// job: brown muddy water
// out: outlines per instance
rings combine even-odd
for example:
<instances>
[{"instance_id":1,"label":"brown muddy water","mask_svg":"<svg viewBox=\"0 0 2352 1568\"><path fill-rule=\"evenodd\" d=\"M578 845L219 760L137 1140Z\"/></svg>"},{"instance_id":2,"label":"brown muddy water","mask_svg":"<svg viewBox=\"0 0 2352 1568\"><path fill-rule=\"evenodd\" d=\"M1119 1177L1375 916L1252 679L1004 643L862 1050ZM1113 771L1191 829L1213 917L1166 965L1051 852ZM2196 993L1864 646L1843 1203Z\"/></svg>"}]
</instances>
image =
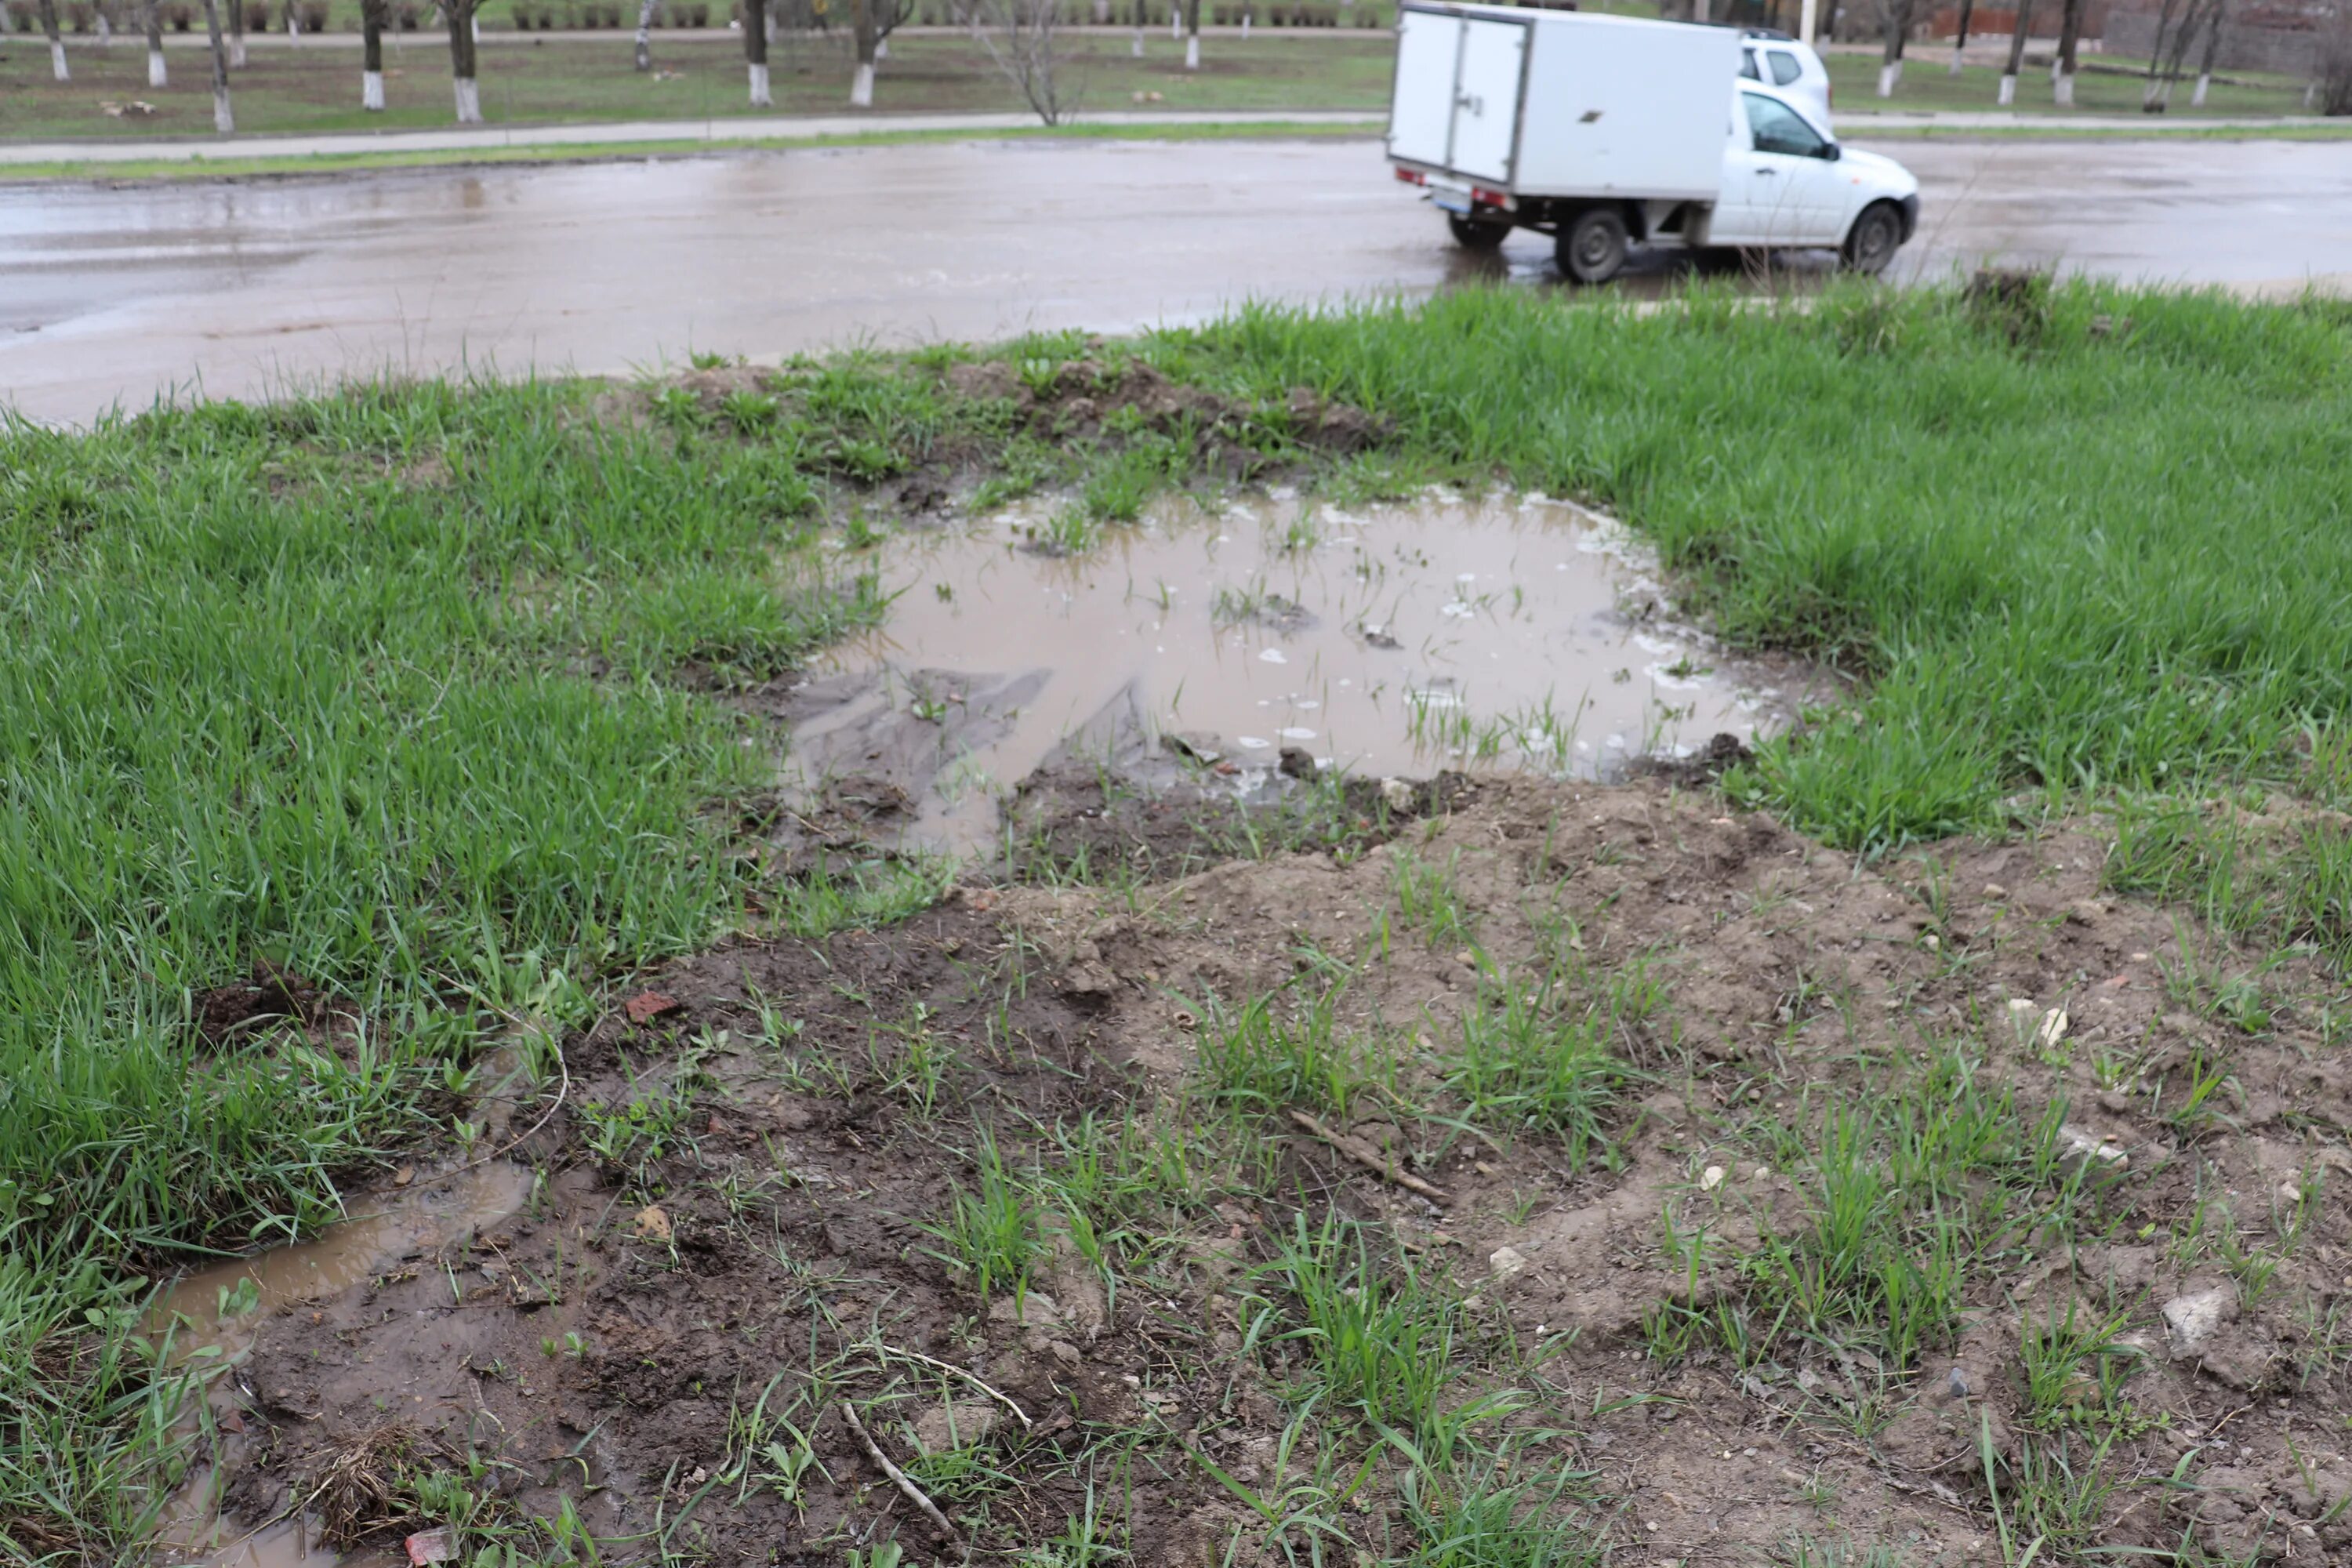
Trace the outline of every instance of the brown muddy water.
<instances>
[{"instance_id":1,"label":"brown muddy water","mask_svg":"<svg viewBox=\"0 0 2352 1568\"><path fill-rule=\"evenodd\" d=\"M793 698L790 782L808 795L888 800L904 842L969 853L992 838L1003 795L1042 764L1099 760L1131 776L1146 756L1242 799L1273 792L1284 760L1375 777L1485 764L1606 778L1642 755L1683 756L1723 732L1746 742L1828 688L1802 666L1734 660L1675 609L1650 561L1617 523L1575 504L1533 495L1346 508L1277 494L1210 508L1181 499L1076 555L1040 548L1061 503L1042 500L956 530L902 533L886 546L880 572L895 603L878 630L838 647Z\"/></svg>"},{"instance_id":2,"label":"brown muddy water","mask_svg":"<svg viewBox=\"0 0 2352 1568\"><path fill-rule=\"evenodd\" d=\"M354 1217L327 1227L315 1238L191 1272L166 1290L150 1311L146 1331L159 1340L169 1334L169 1360L181 1366L204 1357L227 1367L209 1386L215 1423L226 1422L224 1441L233 1444L243 1419L234 1415L239 1363L248 1354L262 1321L278 1312L328 1300L402 1267L405 1261L448 1247L519 1212L530 1195L535 1175L526 1166L496 1160L437 1175L412 1176L408 1184L368 1201ZM216 1474L209 1465L198 1465L166 1509L155 1561L192 1568L328 1568L342 1560L309 1539L303 1523L288 1520L251 1531L221 1514ZM346 1560L357 1564L379 1560L371 1556Z\"/></svg>"}]
</instances>

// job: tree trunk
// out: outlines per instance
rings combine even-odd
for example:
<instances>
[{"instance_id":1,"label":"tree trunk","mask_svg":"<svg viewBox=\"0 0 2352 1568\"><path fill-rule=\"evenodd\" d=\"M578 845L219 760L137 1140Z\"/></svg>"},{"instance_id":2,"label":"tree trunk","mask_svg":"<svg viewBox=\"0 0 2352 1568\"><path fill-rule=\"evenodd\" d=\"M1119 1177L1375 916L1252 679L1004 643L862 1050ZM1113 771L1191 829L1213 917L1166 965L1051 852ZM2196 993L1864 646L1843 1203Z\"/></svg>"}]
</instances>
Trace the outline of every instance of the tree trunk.
<instances>
[{"instance_id":1,"label":"tree trunk","mask_svg":"<svg viewBox=\"0 0 2352 1568\"><path fill-rule=\"evenodd\" d=\"M382 57L382 35L390 0L362 0L363 58L362 107L364 111L382 112L385 108Z\"/></svg>"},{"instance_id":2,"label":"tree trunk","mask_svg":"<svg viewBox=\"0 0 2352 1568\"><path fill-rule=\"evenodd\" d=\"M1900 79L1911 8L1910 0L1880 0L1884 40L1882 64L1878 80L1877 97L1891 98Z\"/></svg>"},{"instance_id":3,"label":"tree trunk","mask_svg":"<svg viewBox=\"0 0 2352 1568\"><path fill-rule=\"evenodd\" d=\"M641 0L635 41L634 68L639 72L649 72L652 68L650 40L651 21L659 0Z\"/></svg>"},{"instance_id":4,"label":"tree trunk","mask_svg":"<svg viewBox=\"0 0 2352 1568\"><path fill-rule=\"evenodd\" d=\"M54 79L58 81L70 81L70 71L60 34L56 0L38 0L38 10L43 30L48 41Z\"/></svg>"},{"instance_id":5,"label":"tree trunk","mask_svg":"<svg viewBox=\"0 0 2352 1568\"><path fill-rule=\"evenodd\" d=\"M2060 37L2054 61L2053 100L2060 105L2072 106L2074 101L2074 87L2078 66L2078 50L2084 6L2084 0L2063 0Z\"/></svg>"},{"instance_id":6,"label":"tree trunk","mask_svg":"<svg viewBox=\"0 0 2352 1568\"><path fill-rule=\"evenodd\" d=\"M2174 12L2174 0L2162 0L2144 83L2143 99L2143 112L2154 112L2157 97L2157 79L2159 63L2163 54L2167 30Z\"/></svg>"},{"instance_id":7,"label":"tree trunk","mask_svg":"<svg viewBox=\"0 0 2352 1568\"><path fill-rule=\"evenodd\" d=\"M852 17L856 61L850 100L852 107L864 109L872 107L875 80L875 63L878 35L873 0L853 0Z\"/></svg>"},{"instance_id":8,"label":"tree trunk","mask_svg":"<svg viewBox=\"0 0 2352 1568\"><path fill-rule=\"evenodd\" d=\"M2191 108L2202 108L2206 103L2210 79L2216 62L2226 5L2226 0L2215 0L2209 19L2197 81L2192 93Z\"/></svg>"},{"instance_id":9,"label":"tree trunk","mask_svg":"<svg viewBox=\"0 0 2352 1568\"><path fill-rule=\"evenodd\" d=\"M204 0L211 61L215 130L221 135L234 134L235 127L228 84L228 61L218 7L220 0Z\"/></svg>"},{"instance_id":10,"label":"tree trunk","mask_svg":"<svg viewBox=\"0 0 2352 1568\"><path fill-rule=\"evenodd\" d=\"M2033 0L2021 0L2014 18L2011 45L2004 73L2000 81L1998 101L2000 106L2009 106L2014 103L2016 84L2032 16Z\"/></svg>"},{"instance_id":11,"label":"tree trunk","mask_svg":"<svg viewBox=\"0 0 2352 1568\"><path fill-rule=\"evenodd\" d=\"M2196 33L2204 15L2195 0L2189 0L2184 9L2158 83L2152 111L2160 113L2168 111L2171 92L2182 74L2189 45Z\"/></svg>"},{"instance_id":12,"label":"tree trunk","mask_svg":"<svg viewBox=\"0 0 2352 1568\"><path fill-rule=\"evenodd\" d=\"M228 0L228 63L232 68L243 68L247 63L244 5L242 0Z\"/></svg>"},{"instance_id":13,"label":"tree trunk","mask_svg":"<svg viewBox=\"0 0 2352 1568\"><path fill-rule=\"evenodd\" d=\"M168 71L163 51L161 0L146 0L143 15L143 21L148 54L148 84L151 89L161 89L168 86Z\"/></svg>"},{"instance_id":14,"label":"tree trunk","mask_svg":"<svg viewBox=\"0 0 2352 1568\"><path fill-rule=\"evenodd\" d=\"M1134 31L1131 47L1132 58L1143 58L1145 51L1145 30L1148 24L1148 0L1135 0L1134 10Z\"/></svg>"},{"instance_id":15,"label":"tree trunk","mask_svg":"<svg viewBox=\"0 0 2352 1568\"><path fill-rule=\"evenodd\" d=\"M745 0L746 8L743 30L748 71L750 101L753 107L771 107L772 103L768 60L767 24L770 14L768 0Z\"/></svg>"},{"instance_id":16,"label":"tree trunk","mask_svg":"<svg viewBox=\"0 0 2352 1568\"><path fill-rule=\"evenodd\" d=\"M1187 31L1186 69L1196 71L1200 65L1200 44L1199 23L1200 0L1185 0L1184 7Z\"/></svg>"},{"instance_id":17,"label":"tree trunk","mask_svg":"<svg viewBox=\"0 0 2352 1568\"><path fill-rule=\"evenodd\" d=\"M476 42L472 25L476 0L440 0L449 36L453 67L453 86L457 121L464 125L482 122L477 73Z\"/></svg>"},{"instance_id":18,"label":"tree trunk","mask_svg":"<svg viewBox=\"0 0 2352 1568\"><path fill-rule=\"evenodd\" d=\"M1955 39L1948 74L1957 77L1961 73L1965 49L1972 18L1973 0L1961 0Z\"/></svg>"}]
</instances>

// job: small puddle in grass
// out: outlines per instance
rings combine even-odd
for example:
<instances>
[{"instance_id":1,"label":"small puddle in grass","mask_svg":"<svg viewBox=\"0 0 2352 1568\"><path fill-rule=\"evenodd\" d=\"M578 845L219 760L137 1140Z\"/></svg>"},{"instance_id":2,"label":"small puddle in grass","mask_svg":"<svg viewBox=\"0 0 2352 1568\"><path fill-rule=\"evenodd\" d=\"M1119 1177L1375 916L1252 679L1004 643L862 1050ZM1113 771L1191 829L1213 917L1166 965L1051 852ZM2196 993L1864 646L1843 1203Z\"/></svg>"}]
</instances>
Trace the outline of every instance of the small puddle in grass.
<instances>
[{"instance_id":1,"label":"small puddle in grass","mask_svg":"<svg viewBox=\"0 0 2352 1568\"><path fill-rule=\"evenodd\" d=\"M192 1271L167 1289L150 1310L144 1331L157 1341L171 1332L171 1363L181 1366L201 1356L233 1367L249 1353L268 1317L291 1307L323 1302L401 1266L403 1261L449 1247L519 1212L530 1197L535 1177L530 1167L494 1161L453 1173L419 1175L412 1185L353 1201L358 1215L328 1226L317 1237ZM206 1568L278 1568L301 1562L308 1568L328 1568L339 1560L289 1521L250 1533L220 1514L215 1471L200 1465L166 1508L154 1562ZM209 1394L226 1444L235 1444L239 1374L232 1372L213 1381Z\"/></svg>"},{"instance_id":2,"label":"small puddle in grass","mask_svg":"<svg viewBox=\"0 0 2352 1568\"><path fill-rule=\"evenodd\" d=\"M881 547L884 587L898 595L879 629L835 647L793 697L791 782L803 791L898 805L903 841L968 851L992 839L998 797L1046 761L1116 750L1121 732L1166 751L1176 740L1234 764L1216 778L1238 795L1266 788L1285 747L1360 775L1423 774L1441 767L1524 766L1568 776L1607 777L1641 754L1685 755L1723 732L1747 742L1830 687L1802 664L1731 659L1675 613L1651 562L1620 525L1584 508L1539 497L1430 500L1413 504L1339 508L1277 495L1209 509L1178 499L1076 556L1043 555L1030 542L1059 507L1044 501L953 530L903 532Z\"/></svg>"}]
</instances>

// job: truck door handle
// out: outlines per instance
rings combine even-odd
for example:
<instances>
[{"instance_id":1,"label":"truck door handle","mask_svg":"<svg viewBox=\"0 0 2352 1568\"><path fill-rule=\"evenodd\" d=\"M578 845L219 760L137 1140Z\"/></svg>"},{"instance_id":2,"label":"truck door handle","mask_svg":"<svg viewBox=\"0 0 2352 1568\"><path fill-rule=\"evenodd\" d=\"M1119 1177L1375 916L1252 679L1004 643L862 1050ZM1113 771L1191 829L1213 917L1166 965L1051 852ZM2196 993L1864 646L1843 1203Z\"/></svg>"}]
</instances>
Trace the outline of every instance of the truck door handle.
<instances>
[{"instance_id":1,"label":"truck door handle","mask_svg":"<svg viewBox=\"0 0 2352 1568\"><path fill-rule=\"evenodd\" d=\"M1475 116L1483 116L1484 97L1477 95L1460 95L1456 100L1456 107L1466 110Z\"/></svg>"},{"instance_id":2,"label":"truck door handle","mask_svg":"<svg viewBox=\"0 0 2352 1568\"><path fill-rule=\"evenodd\" d=\"M1773 177L1777 176L1778 170L1769 166L1759 166L1753 172L1759 177Z\"/></svg>"}]
</instances>

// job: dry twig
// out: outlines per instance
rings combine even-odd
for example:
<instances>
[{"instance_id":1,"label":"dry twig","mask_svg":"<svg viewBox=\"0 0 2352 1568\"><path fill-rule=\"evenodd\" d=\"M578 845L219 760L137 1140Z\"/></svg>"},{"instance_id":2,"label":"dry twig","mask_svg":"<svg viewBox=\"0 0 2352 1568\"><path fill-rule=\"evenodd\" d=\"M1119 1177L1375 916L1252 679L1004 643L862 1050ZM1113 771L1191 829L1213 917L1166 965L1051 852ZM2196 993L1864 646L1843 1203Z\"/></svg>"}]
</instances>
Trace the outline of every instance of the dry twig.
<instances>
[{"instance_id":1,"label":"dry twig","mask_svg":"<svg viewBox=\"0 0 2352 1568\"><path fill-rule=\"evenodd\" d=\"M1442 1205L1449 1201L1445 1194L1424 1180L1398 1168L1395 1163L1357 1138L1330 1130L1307 1112L1295 1109L1288 1112L1293 1122L1350 1159L1394 1184Z\"/></svg>"},{"instance_id":2,"label":"dry twig","mask_svg":"<svg viewBox=\"0 0 2352 1568\"><path fill-rule=\"evenodd\" d=\"M849 1402L843 1399L838 1405L846 1424L866 1452L908 1500L911 1502L943 1533L952 1536L955 1532L943 1512L884 1454Z\"/></svg>"}]
</instances>

